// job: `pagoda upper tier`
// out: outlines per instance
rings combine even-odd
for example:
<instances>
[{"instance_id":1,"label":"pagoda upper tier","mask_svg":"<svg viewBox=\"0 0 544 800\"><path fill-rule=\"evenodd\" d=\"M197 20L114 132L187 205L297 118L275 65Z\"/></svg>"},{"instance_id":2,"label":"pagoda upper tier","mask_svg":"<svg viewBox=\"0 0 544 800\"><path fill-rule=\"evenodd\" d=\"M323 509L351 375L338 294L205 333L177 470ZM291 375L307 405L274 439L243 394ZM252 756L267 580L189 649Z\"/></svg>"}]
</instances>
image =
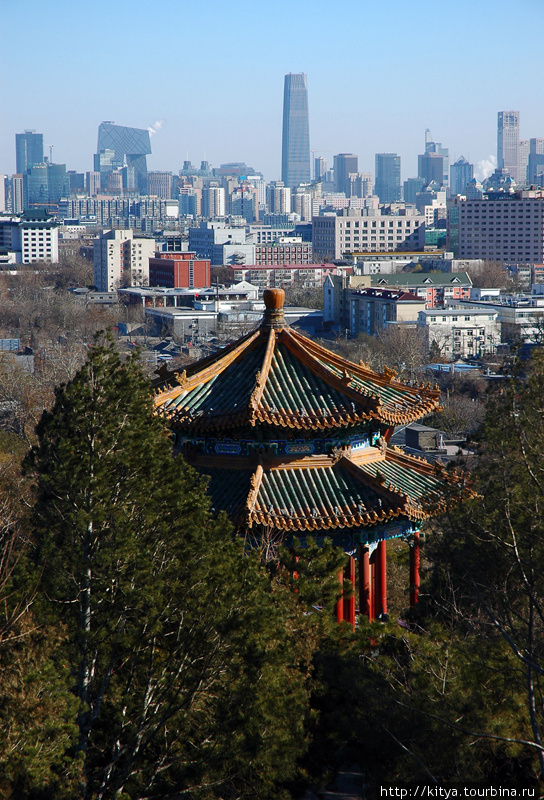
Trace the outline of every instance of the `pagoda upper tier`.
<instances>
[{"instance_id":1,"label":"pagoda upper tier","mask_svg":"<svg viewBox=\"0 0 544 800\"><path fill-rule=\"evenodd\" d=\"M265 295L266 310L260 327L214 355L194 363L181 372L161 371L155 383L155 407L166 416L172 429L185 435L224 435L236 429L262 429L279 436L330 436L337 432L370 423L388 428L413 422L439 409L439 389L429 385L410 385L397 378L394 370L386 369L379 374L361 362L357 365L333 353L285 324L283 314L283 290L266 290Z\"/></svg>"}]
</instances>

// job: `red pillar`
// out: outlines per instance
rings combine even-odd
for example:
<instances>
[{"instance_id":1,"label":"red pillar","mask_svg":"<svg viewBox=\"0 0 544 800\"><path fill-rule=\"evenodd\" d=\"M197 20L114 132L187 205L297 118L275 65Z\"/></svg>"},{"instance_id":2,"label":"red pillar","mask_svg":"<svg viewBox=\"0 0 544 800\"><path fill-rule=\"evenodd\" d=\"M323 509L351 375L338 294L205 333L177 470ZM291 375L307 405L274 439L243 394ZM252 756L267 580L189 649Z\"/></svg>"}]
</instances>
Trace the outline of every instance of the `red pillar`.
<instances>
[{"instance_id":1,"label":"red pillar","mask_svg":"<svg viewBox=\"0 0 544 800\"><path fill-rule=\"evenodd\" d=\"M355 558L351 555L344 571L344 581L350 581L352 589L350 597L344 597L343 617L347 621L355 628Z\"/></svg>"},{"instance_id":2,"label":"red pillar","mask_svg":"<svg viewBox=\"0 0 544 800\"><path fill-rule=\"evenodd\" d=\"M410 606L417 605L420 586L420 544L419 533L416 531L414 535L414 541L410 548Z\"/></svg>"},{"instance_id":3,"label":"red pillar","mask_svg":"<svg viewBox=\"0 0 544 800\"><path fill-rule=\"evenodd\" d=\"M343 597L341 592L339 599L336 604L336 617L338 622L343 621L344 617L343 610L344 612L344 602ZM342 593L343 582L343 572L339 570L338 575L338 579L340 584L340 588Z\"/></svg>"},{"instance_id":4,"label":"red pillar","mask_svg":"<svg viewBox=\"0 0 544 800\"><path fill-rule=\"evenodd\" d=\"M386 541L382 540L378 544L375 554L375 613L377 618L387 614L387 589L386 566Z\"/></svg>"},{"instance_id":5,"label":"red pillar","mask_svg":"<svg viewBox=\"0 0 544 800\"><path fill-rule=\"evenodd\" d=\"M374 619L372 598L371 573L371 567L369 555L369 550L368 546L361 546L359 552L359 610L360 614L365 615L370 620Z\"/></svg>"}]
</instances>

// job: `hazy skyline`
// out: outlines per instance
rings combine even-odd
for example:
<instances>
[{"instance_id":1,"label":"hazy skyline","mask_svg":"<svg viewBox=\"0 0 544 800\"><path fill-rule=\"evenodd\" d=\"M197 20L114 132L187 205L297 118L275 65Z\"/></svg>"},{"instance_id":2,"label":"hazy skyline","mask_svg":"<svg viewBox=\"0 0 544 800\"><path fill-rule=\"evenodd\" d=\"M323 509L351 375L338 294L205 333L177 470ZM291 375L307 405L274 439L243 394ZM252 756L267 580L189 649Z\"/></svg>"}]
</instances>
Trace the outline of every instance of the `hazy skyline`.
<instances>
[{"instance_id":1,"label":"hazy skyline","mask_svg":"<svg viewBox=\"0 0 544 800\"><path fill-rule=\"evenodd\" d=\"M284 74L303 71L308 77L311 149L331 163L334 154L347 151L359 155L359 170L373 173L375 152L397 152L402 158L402 180L417 174L417 154L423 152L425 128L450 151L450 164L462 154L477 166L496 155L497 111L519 110L521 138L544 137L544 108L536 46L530 43L544 20L544 5L541 0L458 0L454 7L415 0L393 0L385 5L359 0L339 0L333 5L317 0L282 0L260 6L246 0L205 0L199 5L178 0L158 0L152 4L137 0L97 0L90 6L59 0L49 4L0 0L3 27L2 70L2 124L0 130L0 172L11 175L15 170L15 134L29 128L43 133L46 146L53 145L53 160L77 171L91 170L99 123L106 119L131 127L154 128L149 170L178 171L187 157L197 166L204 158L215 166L228 161L245 161L271 180L280 178L283 89Z\"/></svg>"}]
</instances>

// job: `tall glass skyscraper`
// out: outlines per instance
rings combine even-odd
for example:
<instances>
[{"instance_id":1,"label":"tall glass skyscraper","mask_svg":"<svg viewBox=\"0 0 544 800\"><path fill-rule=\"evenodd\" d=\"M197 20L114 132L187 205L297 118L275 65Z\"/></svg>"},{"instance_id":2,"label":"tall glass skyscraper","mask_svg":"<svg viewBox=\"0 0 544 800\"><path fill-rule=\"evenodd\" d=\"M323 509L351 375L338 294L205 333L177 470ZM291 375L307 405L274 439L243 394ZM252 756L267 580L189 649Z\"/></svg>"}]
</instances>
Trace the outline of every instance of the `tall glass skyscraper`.
<instances>
[{"instance_id":1,"label":"tall glass skyscraper","mask_svg":"<svg viewBox=\"0 0 544 800\"><path fill-rule=\"evenodd\" d=\"M381 203L391 203L401 201L401 159L399 155L395 153L379 153L375 155L375 194L378 196Z\"/></svg>"},{"instance_id":2,"label":"tall glass skyscraper","mask_svg":"<svg viewBox=\"0 0 544 800\"><path fill-rule=\"evenodd\" d=\"M506 169L514 181L518 182L519 178L518 171L519 149L519 124L520 116L519 111L502 111L498 113L497 136L497 164L499 169Z\"/></svg>"},{"instance_id":3,"label":"tall glass skyscraper","mask_svg":"<svg viewBox=\"0 0 544 800\"><path fill-rule=\"evenodd\" d=\"M282 157L282 180L286 187L294 188L303 183L308 183L310 179L310 159L308 102L307 79L305 73L291 73L285 75L284 88Z\"/></svg>"},{"instance_id":4,"label":"tall glass skyscraper","mask_svg":"<svg viewBox=\"0 0 544 800\"><path fill-rule=\"evenodd\" d=\"M23 133L15 134L16 144L16 173L21 174L34 165L43 163L44 159L43 144L43 134L28 130Z\"/></svg>"},{"instance_id":5,"label":"tall glass skyscraper","mask_svg":"<svg viewBox=\"0 0 544 800\"><path fill-rule=\"evenodd\" d=\"M98 131L98 138L97 153L94 160L94 170L103 173L111 172L116 169L126 168L125 188L136 189L142 194L147 194L148 188L148 177L146 155L151 153L150 138L148 129L139 129L116 125L111 122L101 122Z\"/></svg>"}]
</instances>

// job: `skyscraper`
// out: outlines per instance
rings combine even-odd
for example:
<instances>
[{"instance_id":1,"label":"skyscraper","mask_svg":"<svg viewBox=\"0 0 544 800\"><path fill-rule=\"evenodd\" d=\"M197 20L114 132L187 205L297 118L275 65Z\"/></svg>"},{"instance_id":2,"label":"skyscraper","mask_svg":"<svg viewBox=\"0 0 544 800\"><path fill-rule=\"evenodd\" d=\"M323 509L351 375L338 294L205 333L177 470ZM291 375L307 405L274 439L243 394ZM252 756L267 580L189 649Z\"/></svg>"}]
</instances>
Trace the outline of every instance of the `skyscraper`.
<instances>
[{"instance_id":1,"label":"skyscraper","mask_svg":"<svg viewBox=\"0 0 544 800\"><path fill-rule=\"evenodd\" d=\"M16 134L16 172L19 174L23 173L33 165L43 163L44 159L43 146L43 135L28 130L23 133Z\"/></svg>"},{"instance_id":2,"label":"skyscraper","mask_svg":"<svg viewBox=\"0 0 544 800\"><path fill-rule=\"evenodd\" d=\"M430 130L426 128L425 135L425 154L435 153L443 157L443 174L441 184L448 187L449 177L449 152L448 148L443 147L441 143L435 142L432 138Z\"/></svg>"},{"instance_id":3,"label":"skyscraper","mask_svg":"<svg viewBox=\"0 0 544 800\"><path fill-rule=\"evenodd\" d=\"M519 178L518 172L519 152L519 111L500 111L498 115L497 138L497 164L499 169L507 169L511 177L517 182Z\"/></svg>"},{"instance_id":4,"label":"skyscraper","mask_svg":"<svg viewBox=\"0 0 544 800\"><path fill-rule=\"evenodd\" d=\"M282 155L282 180L286 187L294 188L299 185L310 181L309 117L308 110L308 102L307 81L305 73L290 73L285 75L284 88Z\"/></svg>"},{"instance_id":5,"label":"skyscraper","mask_svg":"<svg viewBox=\"0 0 544 800\"><path fill-rule=\"evenodd\" d=\"M334 156L334 173L335 191L346 194L346 197L350 197L351 182L349 175L358 173L358 156L353 154L342 153Z\"/></svg>"},{"instance_id":6,"label":"skyscraper","mask_svg":"<svg viewBox=\"0 0 544 800\"><path fill-rule=\"evenodd\" d=\"M146 155L151 153L150 138L148 129L139 129L116 125L111 122L102 122L99 126L97 152L94 158L94 169L102 174L126 167L124 179L124 188L135 189L142 194L147 194L148 188L148 177Z\"/></svg>"},{"instance_id":7,"label":"skyscraper","mask_svg":"<svg viewBox=\"0 0 544 800\"><path fill-rule=\"evenodd\" d=\"M395 153L379 153L375 155L375 194L378 196L381 203L389 203L396 202L401 200L401 161L400 156Z\"/></svg>"},{"instance_id":8,"label":"skyscraper","mask_svg":"<svg viewBox=\"0 0 544 800\"><path fill-rule=\"evenodd\" d=\"M474 177L474 167L464 156L460 156L450 168L450 176L451 196L464 195L466 187Z\"/></svg>"}]
</instances>

